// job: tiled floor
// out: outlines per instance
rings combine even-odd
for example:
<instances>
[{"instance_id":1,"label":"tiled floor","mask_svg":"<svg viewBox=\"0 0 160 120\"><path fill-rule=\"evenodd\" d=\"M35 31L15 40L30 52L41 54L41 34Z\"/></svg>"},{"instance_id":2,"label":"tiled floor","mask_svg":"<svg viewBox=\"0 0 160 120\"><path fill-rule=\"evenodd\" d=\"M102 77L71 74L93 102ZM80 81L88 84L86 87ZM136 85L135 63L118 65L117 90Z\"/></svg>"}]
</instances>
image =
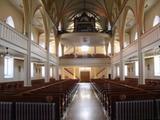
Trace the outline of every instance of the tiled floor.
<instances>
[{"instance_id":1,"label":"tiled floor","mask_svg":"<svg viewBox=\"0 0 160 120\"><path fill-rule=\"evenodd\" d=\"M91 85L88 83L79 83L79 88L77 94L76 93L75 97L69 107L66 113L64 120L107 120L104 114L102 107L100 103L93 92L92 89Z\"/></svg>"}]
</instances>

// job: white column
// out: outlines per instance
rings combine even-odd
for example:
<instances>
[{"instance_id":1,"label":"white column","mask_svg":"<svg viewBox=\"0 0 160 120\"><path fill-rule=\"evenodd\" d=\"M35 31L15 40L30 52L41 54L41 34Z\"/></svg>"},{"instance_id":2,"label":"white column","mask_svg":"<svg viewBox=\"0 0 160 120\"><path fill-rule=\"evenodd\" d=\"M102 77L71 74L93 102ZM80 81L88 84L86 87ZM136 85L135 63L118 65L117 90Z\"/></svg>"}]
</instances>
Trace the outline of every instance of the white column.
<instances>
[{"instance_id":1,"label":"white column","mask_svg":"<svg viewBox=\"0 0 160 120\"><path fill-rule=\"evenodd\" d=\"M137 22L136 26L137 24L136 28L137 26L138 40L138 54L139 68L139 75L138 84L145 84L145 64L144 53L142 51L141 34L142 35L144 31L144 26L143 21L144 23L144 18L142 14L143 14L144 11L143 10L141 6L141 2L142 4L141 0L136 2L138 3L136 4L137 8L136 10L138 10L135 12L139 13L137 15L137 19L136 24Z\"/></svg>"},{"instance_id":2,"label":"white column","mask_svg":"<svg viewBox=\"0 0 160 120\"><path fill-rule=\"evenodd\" d=\"M55 46L56 50L55 48L56 53L56 56L59 57L59 39L60 39L58 35L55 40Z\"/></svg>"},{"instance_id":3,"label":"white column","mask_svg":"<svg viewBox=\"0 0 160 120\"><path fill-rule=\"evenodd\" d=\"M25 78L24 82L24 86L31 86L31 61L29 56L27 55L25 55L24 60L24 80Z\"/></svg>"},{"instance_id":4,"label":"white column","mask_svg":"<svg viewBox=\"0 0 160 120\"><path fill-rule=\"evenodd\" d=\"M50 80L50 67L48 59L47 62L46 60L44 65L45 67L45 82L49 82Z\"/></svg>"},{"instance_id":5,"label":"white column","mask_svg":"<svg viewBox=\"0 0 160 120\"><path fill-rule=\"evenodd\" d=\"M56 79L55 78L55 73L54 70L55 72L54 66L53 64L52 67L52 78Z\"/></svg>"},{"instance_id":6,"label":"white column","mask_svg":"<svg viewBox=\"0 0 160 120\"><path fill-rule=\"evenodd\" d=\"M45 82L49 82L50 80L50 64L49 60L50 56L49 47L49 33L46 32L46 51L47 51L45 65ZM49 32L49 31L48 30L48 32Z\"/></svg>"},{"instance_id":7,"label":"white column","mask_svg":"<svg viewBox=\"0 0 160 120\"><path fill-rule=\"evenodd\" d=\"M50 55L49 48L50 38L49 40L50 36L50 33L49 22L47 18L46 13L43 9L40 9L42 14L42 17L44 22L45 36L45 47L47 48L45 48L47 52L46 56L46 60L44 64L45 68L45 82L49 82L50 80L50 66L49 59Z\"/></svg>"},{"instance_id":8,"label":"white column","mask_svg":"<svg viewBox=\"0 0 160 120\"><path fill-rule=\"evenodd\" d=\"M116 77L116 66L113 64L111 64L111 78L113 81Z\"/></svg>"},{"instance_id":9,"label":"white column","mask_svg":"<svg viewBox=\"0 0 160 120\"><path fill-rule=\"evenodd\" d=\"M5 76L4 75L4 66L5 68L4 63L4 57L2 58L0 58L0 81L3 81Z\"/></svg>"},{"instance_id":10,"label":"white column","mask_svg":"<svg viewBox=\"0 0 160 120\"><path fill-rule=\"evenodd\" d=\"M24 86L31 86L31 34L32 18L32 0L23 0L24 8L24 13L25 11L24 18L24 27L25 29L24 34L28 37L27 44L27 53L24 58L24 72L25 70L24 75L25 75Z\"/></svg>"},{"instance_id":11,"label":"white column","mask_svg":"<svg viewBox=\"0 0 160 120\"><path fill-rule=\"evenodd\" d=\"M111 43L111 53L113 57L114 55L114 38L112 36Z\"/></svg>"},{"instance_id":12,"label":"white column","mask_svg":"<svg viewBox=\"0 0 160 120\"><path fill-rule=\"evenodd\" d=\"M138 84L145 84L145 62L144 53L142 51L142 45L140 35L140 30L138 33L138 54L139 68L139 73Z\"/></svg>"},{"instance_id":13,"label":"white column","mask_svg":"<svg viewBox=\"0 0 160 120\"><path fill-rule=\"evenodd\" d=\"M121 50L120 53L120 80L123 80L121 81L125 80L124 67L123 52L123 50Z\"/></svg>"},{"instance_id":14,"label":"white column","mask_svg":"<svg viewBox=\"0 0 160 120\"><path fill-rule=\"evenodd\" d=\"M58 80L59 80L59 66L57 64L55 67L55 79Z\"/></svg>"}]
</instances>

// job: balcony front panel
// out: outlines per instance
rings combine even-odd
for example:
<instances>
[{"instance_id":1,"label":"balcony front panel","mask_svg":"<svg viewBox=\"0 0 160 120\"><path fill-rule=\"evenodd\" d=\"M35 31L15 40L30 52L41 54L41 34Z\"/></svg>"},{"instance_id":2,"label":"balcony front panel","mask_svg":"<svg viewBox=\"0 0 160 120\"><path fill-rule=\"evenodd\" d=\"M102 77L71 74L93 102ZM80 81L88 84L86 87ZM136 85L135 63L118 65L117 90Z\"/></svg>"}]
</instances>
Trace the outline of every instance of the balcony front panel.
<instances>
[{"instance_id":1,"label":"balcony front panel","mask_svg":"<svg viewBox=\"0 0 160 120\"><path fill-rule=\"evenodd\" d=\"M110 65L110 58L71 58L73 59L69 58L65 59L66 58L60 58L59 60L60 66L80 66L89 67L100 66L104 66L102 67Z\"/></svg>"},{"instance_id":2,"label":"balcony front panel","mask_svg":"<svg viewBox=\"0 0 160 120\"><path fill-rule=\"evenodd\" d=\"M27 42L29 39L24 35L18 32L13 28L6 24L0 21L0 46L7 47L8 47L8 48L21 53L22 54L27 54ZM47 51L43 48L37 44L35 42L31 41L31 57L44 61L47 61ZM56 66L58 63L57 57L56 57L52 55L50 55L50 63L54 63Z\"/></svg>"},{"instance_id":3,"label":"balcony front panel","mask_svg":"<svg viewBox=\"0 0 160 120\"><path fill-rule=\"evenodd\" d=\"M160 44L160 24L158 24L158 25L154 27L146 32L141 36L142 50L145 51L152 49L155 47L158 47Z\"/></svg>"}]
</instances>

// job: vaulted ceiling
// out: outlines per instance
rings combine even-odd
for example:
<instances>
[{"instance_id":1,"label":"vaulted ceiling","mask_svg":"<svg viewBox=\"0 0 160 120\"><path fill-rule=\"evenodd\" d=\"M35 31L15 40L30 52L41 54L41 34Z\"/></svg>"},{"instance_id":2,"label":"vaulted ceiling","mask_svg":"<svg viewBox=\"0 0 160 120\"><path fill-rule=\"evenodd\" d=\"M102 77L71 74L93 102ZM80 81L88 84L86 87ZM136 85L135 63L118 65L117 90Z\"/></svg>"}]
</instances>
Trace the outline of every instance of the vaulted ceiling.
<instances>
[{"instance_id":1,"label":"vaulted ceiling","mask_svg":"<svg viewBox=\"0 0 160 120\"><path fill-rule=\"evenodd\" d=\"M42 0L44 7L58 28L58 26L61 21L63 29L67 29L65 28L68 27L69 23L73 21L74 16L83 12L87 12L93 15L93 16L97 16L97 21L102 25L100 26L104 26L104 27L108 25L108 22L112 23L114 20L112 16L113 12L112 9L116 7L116 10L120 9L122 4L125 1L123 0Z\"/></svg>"},{"instance_id":2,"label":"vaulted ceiling","mask_svg":"<svg viewBox=\"0 0 160 120\"><path fill-rule=\"evenodd\" d=\"M116 19L118 15L120 10L124 4L126 0L33 0L33 11L35 11L38 7L42 5L57 28L58 28L59 23L61 23L63 29L66 29L72 21L75 16L83 12L87 12L97 17L97 21L105 30L105 27L107 27L109 21L112 25ZM20 10L23 12L23 4L22 0L8 0L12 3Z\"/></svg>"}]
</instances>

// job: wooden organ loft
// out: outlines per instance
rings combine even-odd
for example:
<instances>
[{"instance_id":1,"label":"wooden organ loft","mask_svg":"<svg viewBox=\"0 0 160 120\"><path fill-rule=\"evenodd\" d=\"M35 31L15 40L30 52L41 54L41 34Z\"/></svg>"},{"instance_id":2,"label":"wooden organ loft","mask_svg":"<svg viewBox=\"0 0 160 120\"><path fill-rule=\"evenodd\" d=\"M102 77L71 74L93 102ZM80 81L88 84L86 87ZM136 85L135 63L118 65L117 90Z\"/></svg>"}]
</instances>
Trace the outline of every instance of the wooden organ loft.
<instances>
[{"instance_id":1,"label":"wooden organ loft","mask_svg":"<svg viewBox=\"0 0 160 120\"><path fill-rule=\"evenodd\" d=\"M74 32L96 32L97 31L95 27L95 18L93 17L88 16L85 12L83 13L82 14L82 15L78 17L77 16L74 20Z\"/></svg>"}]
</instances>

